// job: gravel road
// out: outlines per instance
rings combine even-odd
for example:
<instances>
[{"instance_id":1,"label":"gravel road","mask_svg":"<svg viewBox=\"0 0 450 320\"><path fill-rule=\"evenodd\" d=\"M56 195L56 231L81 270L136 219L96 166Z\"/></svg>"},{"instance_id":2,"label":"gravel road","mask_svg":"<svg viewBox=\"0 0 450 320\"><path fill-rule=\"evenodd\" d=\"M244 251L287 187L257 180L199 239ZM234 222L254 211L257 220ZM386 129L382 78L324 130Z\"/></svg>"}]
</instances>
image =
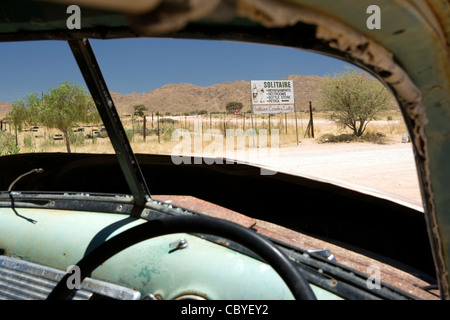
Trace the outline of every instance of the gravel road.
<instances>
[{"instance_id":1,"label":"gravel road","mask_svg":"<svg viewBox=\"0 0 450 320\"><path fill-rule=\"evenodd\" d=\"M283 172L297 175L312 176L345 184L350 188L361 187L373 191L379 191L416 206L423 207L412 145L399 142L387 144L359 143L326 143L320 144L311 139L306 139L297 146L274 149L251 149L244 155L235 155L239 160L260 165L278 172Z\"/></svg>"}]
</instances>

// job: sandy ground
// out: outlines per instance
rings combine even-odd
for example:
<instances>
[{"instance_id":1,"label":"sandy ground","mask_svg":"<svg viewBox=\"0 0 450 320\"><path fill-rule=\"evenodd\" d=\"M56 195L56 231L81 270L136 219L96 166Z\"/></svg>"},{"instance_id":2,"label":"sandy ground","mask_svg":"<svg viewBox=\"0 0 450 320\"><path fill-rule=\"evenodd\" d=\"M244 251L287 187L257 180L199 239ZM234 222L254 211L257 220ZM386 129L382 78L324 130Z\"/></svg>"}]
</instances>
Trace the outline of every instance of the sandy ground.
<instances>
[{"instance_id":1,"label":"sandy ground","mask_svg":"<svg viewBox=\"0 0 450 320\"><path fill-rule=\"evenodd\" d=\"M304 139L298 146L282 147L275 149L251 149L243 154L236 154L235 158L245 162L262 165L275 171L307 176L312 176L342 184L350 188L357 188L371 193L375 192L401 201L405 201L414 206L423 207L417 172L411 143L401 143L400 135L387 144L361 143L320 143L312 139Z\"/></svg>"}]
</instances>

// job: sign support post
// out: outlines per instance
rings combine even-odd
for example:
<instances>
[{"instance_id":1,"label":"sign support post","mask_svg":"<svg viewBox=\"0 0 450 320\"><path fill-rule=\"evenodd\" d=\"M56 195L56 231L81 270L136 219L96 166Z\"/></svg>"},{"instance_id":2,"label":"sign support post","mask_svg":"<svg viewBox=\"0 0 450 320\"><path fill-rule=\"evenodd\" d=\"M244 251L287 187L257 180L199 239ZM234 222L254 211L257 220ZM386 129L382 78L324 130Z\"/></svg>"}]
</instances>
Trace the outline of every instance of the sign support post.
<instances>
[{"instance_id":1,"label":"sign support post","mask_svg":"<svg viewBox=\"0 0 450 320\"><path fill-rule=\"evenodd\" d=\"M313 102L309 101L310 118L310 125L311 135L313 139L314 137L314 131L313 116L312 103Z\"/></svg>"}]
</instances>

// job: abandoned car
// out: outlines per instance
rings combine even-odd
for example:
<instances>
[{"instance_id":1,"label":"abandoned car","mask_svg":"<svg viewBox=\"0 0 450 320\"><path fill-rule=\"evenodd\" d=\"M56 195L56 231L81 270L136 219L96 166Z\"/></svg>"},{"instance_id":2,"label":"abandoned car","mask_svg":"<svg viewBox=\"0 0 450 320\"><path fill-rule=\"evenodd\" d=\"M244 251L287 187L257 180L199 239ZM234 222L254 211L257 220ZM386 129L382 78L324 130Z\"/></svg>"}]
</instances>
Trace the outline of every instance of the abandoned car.
<instances>
[{"instance_id":1,"label":"abandoned car","mask_svg":"<svg viewBox=\"0 0 450 320\"><path fill-rule=\"evenodd\" d=\"M437 0L417 1L285 0L185 0L111 1L0 1L0 42L4 47L22 42L63 43L87 87L106 131L104 141L110 141L112 152L22 152L0 156L0 299L88 299L171 300L288 299L351 300L374 299L402 300L450 298L449 278L450 170L450 57L450 3ZM95 41L113 42L119 39L149 39L183 39L235 41L307 50L343 60L367 71L389 88L398 103L407 128L414 154L423 205L413 205L391 197L308 176L290 174L280 169L274 174L263 174L257 164L236 161L207 163L206 159L176 165L170 155L145 153L134 150L108 87L108 75L102 73L102 60L96 58ZM237 185L245 196L232 196ZM79 135L91 134L88 128Z\"/></svg>"}]
</instances>

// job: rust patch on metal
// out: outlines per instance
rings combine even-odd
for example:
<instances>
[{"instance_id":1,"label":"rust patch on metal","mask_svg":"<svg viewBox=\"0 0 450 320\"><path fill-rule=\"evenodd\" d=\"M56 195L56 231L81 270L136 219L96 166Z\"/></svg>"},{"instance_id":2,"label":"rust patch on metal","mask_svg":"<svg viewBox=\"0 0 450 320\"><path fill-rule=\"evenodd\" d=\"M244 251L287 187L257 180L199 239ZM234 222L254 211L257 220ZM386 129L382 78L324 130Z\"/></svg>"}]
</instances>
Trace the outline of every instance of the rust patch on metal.
<instances>
[{"instance_id":1,"label":"rust patch on metal","mask_svg":"<svg viewBox=\"0 0 450 320\"><path fill-rule=\"evenodd\" d=\"M234 222L248 228L252 227L256 222L256 220L243 215L234 211L197 198L191 196L154 195L151 197L155 200L161 201L173 204L180 207L201 213L214 217Z\"/></svg>"},{"instance_id":2,"label":"rust patch on metal","mask_svg":"<svg viewBox=\"0 0 450 320\"><path fill-rule=\"evenodd\" d=\"M135 30L139 33L155 35L163 34L177 31L183 28L191 21L202 18L213 12L215 8L219 5L220 0L186 0L182 1L166 1L155 7L155 9L142 14L133 14L128 15L128 19Z\"/></svg>"},{"instance_id":3,"label":"rust patch on metal","mask_svg":"<svg viewBox=\"0 0 450 320\"><path fill-rule=\"evenodd\" d=\"M286 228L265 221L257 220L254 228L257 232L303 249L328 249L336 257L336 262L367 275L372 276L368 270L372 266L376 266L380 268L382 282L392 285L421 299L428 300L440 300L438 290L432 291L428 291L421 289L431 284L417 277L406 272L368 257L361 254L338 246Z\"/></svg>"}]
</instances>

